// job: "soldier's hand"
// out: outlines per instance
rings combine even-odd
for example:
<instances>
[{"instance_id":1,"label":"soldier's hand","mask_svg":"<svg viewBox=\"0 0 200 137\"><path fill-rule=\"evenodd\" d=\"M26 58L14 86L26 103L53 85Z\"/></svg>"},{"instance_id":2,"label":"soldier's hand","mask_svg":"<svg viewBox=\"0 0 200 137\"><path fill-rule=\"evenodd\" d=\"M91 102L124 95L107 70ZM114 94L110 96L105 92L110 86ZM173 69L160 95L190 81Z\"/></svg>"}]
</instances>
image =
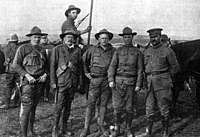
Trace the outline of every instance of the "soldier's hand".
<instances>
[{"instance_id":1,"label":"soldier's hand","mask_svg":"<svg viewBox=\"0 0 200 137\"><path fill-rule=\"evenodd\" d=\"M39 77L39 82L45 82L47 77L47 76L46 72L45 74Z\"/></svg>"},{"instance_id":2,"label":"soldier's hand","mask_svg":"<svg viewBox=\"0 0 200 137\"><path fill-rule=\"evenodd\" d=\"M90 32L92 30L92 26L88 26L86 30L88 31L86 32Z\"/></svg>"},{"instance_id":3,"label":"soldier's hand","mask_svg":"<svg viewBox=\"0 0 200 137\"><path fill-rule=\"evenodd\" d=\"M69 60L68 65L68 67L71 68L73 67L73 65Z\"/></svg>"},{"instance_id":4,"label":"soldier's hand","mask_svg":"<svg viewBox=\"0 0 200 137\"><path fill-rule=\"evenodd\" d=\"M56 86L56 85L57 84L52 84L51 87L54 91L57 87Z\"/></svg>"},{"instance_id":5,"label":"soldier's hand","mask_svg":"<svg viewBox=\"0 0 200 137\"><path fill-rule=\"evenodd\" d=\"M92 79L91 74L89 73L85 73L86 77L90 79Z\"/></svg>"},{"instance_id":6,"label":"soldier's hand","mask_svg":"<svg viewBox=\"0 0 200 137\"><path fill-rule=\"evenodd\" d=\"M115 83L113 82L109 82L109 87L114 88L115 87Z\"/></svg>"},{"instance_id":7,"label":"soldier's hand","mask_svg":"<svg viewBox=\"0 0 200 137\"><path fill-rule=\"evenodd\" d=\"M135 92L138 92L142 89L138 86L135 87Z\"/></svg>"},{"instance_id":8,"label":"soldier's hand","mask_svg":"<svg viewBox=\"0 0 200 137\"><path fill-rule=\"evenodd\" d=\"M31 84L36 82L35 78L30 75L31 74L26 74L25 76L29 82Z\"/></svg>"}]
</instances>

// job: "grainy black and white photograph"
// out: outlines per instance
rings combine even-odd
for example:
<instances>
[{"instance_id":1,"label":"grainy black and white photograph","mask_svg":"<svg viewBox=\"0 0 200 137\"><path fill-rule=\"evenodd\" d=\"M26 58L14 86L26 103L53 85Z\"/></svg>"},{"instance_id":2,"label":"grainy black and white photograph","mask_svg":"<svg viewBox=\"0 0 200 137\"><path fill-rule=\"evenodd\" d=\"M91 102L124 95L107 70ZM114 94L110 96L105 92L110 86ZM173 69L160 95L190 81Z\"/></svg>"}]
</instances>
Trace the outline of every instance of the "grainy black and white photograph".
<instances>
[{"instance_id":1,"label":"grainy black and white photograph","mask_svg":"<svg viewBox=\"0 0 200 137\"><path fill-rule=\"evenodd\" d=\"M0 137L200 137L200 0L194 0L0 0L0 117Z\"/></svg>"}]
</instances>

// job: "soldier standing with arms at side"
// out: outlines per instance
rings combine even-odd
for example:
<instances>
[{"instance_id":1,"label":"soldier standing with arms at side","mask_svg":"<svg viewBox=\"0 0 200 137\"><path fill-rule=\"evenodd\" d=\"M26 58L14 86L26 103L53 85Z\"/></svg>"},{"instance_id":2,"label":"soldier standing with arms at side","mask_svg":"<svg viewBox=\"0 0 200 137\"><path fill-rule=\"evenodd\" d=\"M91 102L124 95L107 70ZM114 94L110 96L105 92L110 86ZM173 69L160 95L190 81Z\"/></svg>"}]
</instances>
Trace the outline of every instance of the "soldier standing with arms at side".
<instances>
[{"instance_id":1,"label":"soldier standing with arms at side","mask_svg":"<svg viewBox=\"0 0 200 137\"><path fill-rule=\"evenodd\" d=\"M41 37L45 33L41 33L41 31L38 27L35 26L31 29L30 33L25 36L30 37L30 43L20 46L17 51L14 59L13 66L20 75L21 81L21 108L20 113L21 137L27 137L27 130L30 135L35 137L40 136L35 133L33 129L35 117L35 113L37 105L41 96L43 95L44 87L45 86L43 86L47 76L47 58L45 50L40 46L39 47Z\"/></svg>"},{"instance_id":2,"label":"soldier standing with arms at side","mask_svg":"<svg viewBox=\"0 0 200 137\"><path fill-rule=\"evenodd\" d=\"M113 57L108 71L109 85L112 89L112 95L114 111L114 116L115 126L114 131L112 135L114 137L118 136L120 132L120 128L121 114L125 107L126 113L126 135L131 137L135 135L131 129L132 127L132 121L134 114L134 106L136 102L136 92L139 92L142 86L142 82L143 78L142 73L143 69L142 54L137 48L133 46L133 40L134 36L138 33L132 31L132 29L126 26L123 30L123 34L119 34L119 36L122 36L125 43L126 44L116 50Z\"/></svg>"},{"instance_id":3,"label":"soldier standing with arms at side","mask_svg":"<svg viewBox=\"0 0 200 137\"><path fill-rule=\"evenodd\" d=\"M171 89L173 85L172 86L172 81L171 77L178 71L179 67L175 54L171 49L167 47L162 43L161 42L161 33L162 29L158 28L154 28L147 31L148 32L150 37L150 41L153 46L152 46L145 50L144 55L144 59L145 71L147 83L148 90L147 90L145 99L146 107L146 115L148 127L147 128L147 132L145 136L152 137L153 137L152 132L153 125L154 119L156 113L155 111L155 107L158 106L160 110L161 114L161 118L163 129L162 131L163 137L168 137L169 135L168 131L169 121L169 115L170 105L172 97Z\"/></svg>"},{"instance_id":4,"label":"soldier standing with arms at side","mask_svg":"<svg viewBox=\"0 0 200 137\"><path fill-rule=\"evenodd\" d=\"M48 102L49 101L49 97L50 83L50 73L49 75L50 71L50 60L52 52L52 50L54 47L54 46L48 43L48 34L41 36L40 46L42 46L45 50L47 55L48 67L48 73L46 81L45 89L44 94L44 101Z\"/></svg>"},{"instance_id":5,"label":"soldier standing with arms at side","mask_svg":"<svg viewBox=\"0 0 200 137\"><path fill-rule=\"evenodd\" d=\"M5 80L5 88L6 102L5 109L9 109L10 105L11 98L12 92L12 91L16 86L16 82L20 83L19 82L20 80L19 75L15 70L14 72L13 66L12 68L14 57L15 56L18 46L18 38L17 34L12 34L9 40L8 39L8 43L4 48L5 60L4 64L6 68L5 73L6 71L5 75L6 79ZM15 98L14 99L14 105L15 107L19 98L19 94L16 94Z\"/></svg>"},{"instance_id":6,"label":"soldier standing with arms at side","mask_svg":"<svg viewBox=\"0 0 200 137\"><path fill-rule=\"evenodd\" d=\"M75 40L77 36L77 32L72 29L67 29L65 32L60 35L61 39L63 40L63 44L59 45L53 49L53 50L51 58L51 65L50 69L51 85L54 90L57 90L57 97L58 101L55 108L54 121L54 125L52 135L52 137L58 137L58 128L59 122L61 115L62 110L63 110L62 117L61 129L61 133L65 136L69 136L73 135L72 131L70 131L67 127L67 122L70 115L71 105L72 102L74 97L75 92L77 89L79 84L80 86L82 82L82 76L81 71L82 67L81 50L81 49L74 45Z\"/></svg>"},{"instance_id":7,"label":"soldier standing with arms at side","mask_svg":"<svg viewBox=\"0 0 200 137\"><path fill-rule=\"evenodd\" d=\"M99 32L99 33L95 34L95 38L100 42L95 46L90 47L84 54L83 56L84 68L85 75L90 79L89 91L86 110L85 123L84 129L80 136L81 137L86 137L89 133L89 128L92 117L92 114L95 108L96 101L100 98L100 115L98 119L98 127L99 133L104 135L107 136L107 133L103 125L106 113L107 108L107 104L109 100L111 97L111 89L109 88L107 75L107 71L109 67L110 63L111 60L115 50L112 45L108 43L113 37L113 34L105 29L104 29Z\"/></svg>"}]
</instances>

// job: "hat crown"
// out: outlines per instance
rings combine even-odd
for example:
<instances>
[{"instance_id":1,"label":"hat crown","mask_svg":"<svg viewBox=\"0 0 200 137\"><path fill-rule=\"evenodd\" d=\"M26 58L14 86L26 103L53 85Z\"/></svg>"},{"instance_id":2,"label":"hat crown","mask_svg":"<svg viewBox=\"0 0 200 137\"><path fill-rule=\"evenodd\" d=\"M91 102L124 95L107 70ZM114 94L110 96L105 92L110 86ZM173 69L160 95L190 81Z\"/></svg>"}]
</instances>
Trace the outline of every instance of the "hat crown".
<instances>
[{"instance_id":1,"label":"hat crown","mask_svg":"<svg viewBox=\"0 0 200 137\"><path fill-rule=\"evenodd\" d=\"M77 34L76 31L70 28L66 30L65 31L63 34L71 34L76 35Z\"/></svg>"},{"instance_id":2,"label":"hat crown","mask_svg":"<svg viewBox=\"0 0 200 137\"><path fill-rule=\"evenodd\" d=\"M17 34L12 34L10 37L9 41L18 41L18 37Z\"/></svg>"},{"instance_id":3,"label":"hat crown","mask_svg":"<svg viewBox=\"0 0 200 137\"><path fill-rule=\"evenodd\" d=\"M123 30L123 34L132 34L132 29L128 27L125 27Z\"/></svg>"},{"instance_id":4,"label":"hat crown","mask_svg":"<svg viewBox=\"0 0 200 137\"><path fill-rule=\"evenodd\" d=\"M67 8L70 9L77 8L73 5L71 5Z\"/></svg>"},{"instance_id":5,"label":"hat crown","mask_svg":"<svg viewBox=\"0 0 200 137\"><path fill-rule=\"evenodd\" d=\"M108 30L107 29L103 29L98 32L100 33L102 34L103 33L108 33Z\"/></svg>"},{"instance_id":6,"label":"hat crown","mask_svg":"<svg viewBox=\"0 0 200 137\"><path fill-rule=\"evenodd\" d=\"M30 34L37 34L41 33L41 29L36 26L35 26L31 29Z\"/></svg>"}]
</instances>

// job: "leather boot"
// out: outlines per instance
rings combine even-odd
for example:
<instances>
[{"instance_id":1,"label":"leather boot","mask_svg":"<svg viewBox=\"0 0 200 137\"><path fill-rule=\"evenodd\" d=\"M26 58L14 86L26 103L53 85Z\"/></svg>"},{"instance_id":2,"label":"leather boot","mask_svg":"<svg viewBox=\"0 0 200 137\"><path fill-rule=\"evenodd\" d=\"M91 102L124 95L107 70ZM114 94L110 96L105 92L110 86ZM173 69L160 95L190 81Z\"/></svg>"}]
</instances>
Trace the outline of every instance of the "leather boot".
<instances>
[{"instance_id":1,"label":"leather boot","mask_svg":"<svg viewBox=\"0 0 200 137\"><path fill-rule=\"evenodd\" d=\"M147 125L148 125L146 129L146 135L144 136L149 137L153 137L152 133L153 125L153 118L152 117L148 117L147 120Z\"/></svg>"},{"instance_id":2,"label":"leather boot","mask_svg":"<svg viewBox=\"0 0 200 137\"><path fill-rule=\"evenodd\" d=\"M80 137L86 137L89 133L89 128L92 115L92 108L91 107L87 107L86 111L85 122L84 128L81 134L80 133Z\"/></svg>"},{"instance_id":3,"label":"leather boot","mask_svg":"<svg viewBox=\"0 0 200 137\"><path fill-rule=\"evenodd\" d=\"M23 116L23 114L20 118L20 128L21 126L20 133L20 137L27 137L27 130L28 124L28 120L27 116Z\"/></svg>"},{"instance_id":4,"label":"leather boot","mask_svg":"<svg viewBox=\"0 0 200 137\"><path fill-rule=\"evenodd\" d=\"M169 130L168 132L169 122L169 117L163 117L162 121L163 127L163 134L162 132L163 136L164 137L169 137L169 132L168 134Z\"/></svg>"},{"instance_id":5,"label":"leather boot","mask_svg":"<svg viewBox=\"0 0 200 137\"><path fill-rule=\"evenodd\" d=\"M29 117L29 121L28 128L29 132L28 132L31 137L41 137L39 135L35 133L33 127L34 127L35 115L35 110L36 109L32 110Z\"/></svg>"},{"instance_id":6,"label":"leather boot","mask_svg":"<svg viewBox=\"0 0 200 137\"><path fill-rule=\"evenodd\" d=\"M113 137L117 137L120 133L120 123L121 117L121 113L116 113L114 117L115 121L115 124L114 131L111 136Z\"/></svg>"},{"instance_id":7,"label":"leather boot","mask_svg":"<svg viewBox=\"0 0 200 137\"><path fill-rule=\"evenodd\" d=\"M134 132L132 130L132 125L133 113L127 113L126 124L126 136L129 137L134 137Z\"/></svg>"},{"instance_id":8,"label":"leather boot","mask_svg":"<svg viewBox=\"0 0 200 137\"><path fill-rule=\"evenodd\" d=\"M73 135L73 132L67 128L67 122L70 114L70 110L66 110L68 111L64 110L63 117L62 118L61 131L62 136L68 136L66 137L71 136Z\"/></svg>"}]
</instances>

